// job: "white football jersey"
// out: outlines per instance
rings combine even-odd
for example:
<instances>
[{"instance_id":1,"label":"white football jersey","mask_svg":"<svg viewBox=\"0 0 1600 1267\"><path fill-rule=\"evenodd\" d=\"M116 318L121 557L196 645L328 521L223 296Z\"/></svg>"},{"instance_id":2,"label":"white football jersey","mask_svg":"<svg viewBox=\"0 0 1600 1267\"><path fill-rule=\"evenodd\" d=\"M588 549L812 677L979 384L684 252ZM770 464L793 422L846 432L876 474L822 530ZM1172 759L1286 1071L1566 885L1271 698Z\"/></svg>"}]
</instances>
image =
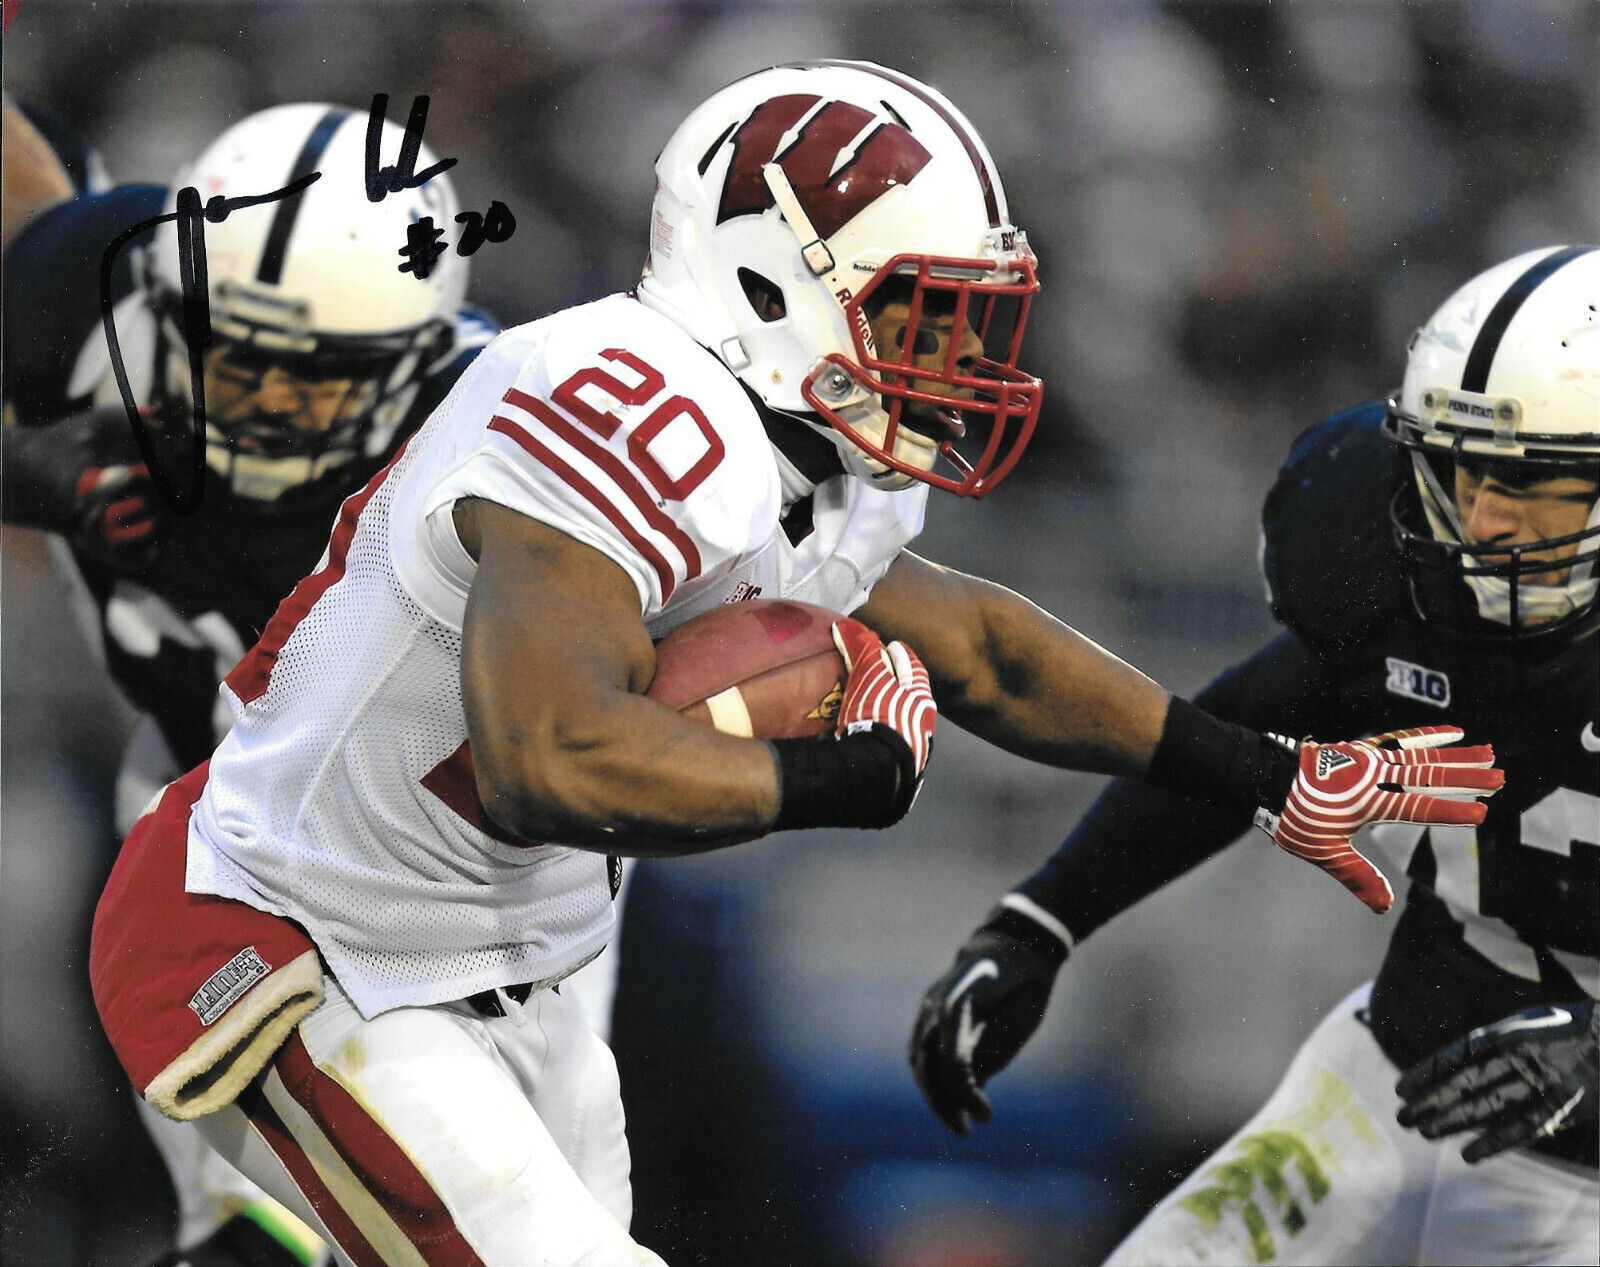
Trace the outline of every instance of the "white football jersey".
<instances>
[{"instance_id":1,"label":"white football jersey","mask_svg":"<svg viewBox=\"0 0 1600 1267\"><path fill-rule=\"evenodd\" d=\"M392 465L344 504L322 563L291 595L222 687L234 724L211 762L209 782L191 821L186 886L292 917L305 928L363 1015L455 999L500 985L558 981L601 950L613 923L605 856L589 850L514 841L498 831L477 802L460 685L462 613L476 566L455 535L452 508L460 497L485 498L555 527L614 559L635 583L644 624L655 638L716 605L760 596L797 598L846 613L860 605L923 523L927 487L885 493L842 474L816 487L811 532L792 545L779 523L783 492L777 462L756 411L736 379L671 321L621 294L506 331L486 349Z\"/></svg>"}]
</instances>

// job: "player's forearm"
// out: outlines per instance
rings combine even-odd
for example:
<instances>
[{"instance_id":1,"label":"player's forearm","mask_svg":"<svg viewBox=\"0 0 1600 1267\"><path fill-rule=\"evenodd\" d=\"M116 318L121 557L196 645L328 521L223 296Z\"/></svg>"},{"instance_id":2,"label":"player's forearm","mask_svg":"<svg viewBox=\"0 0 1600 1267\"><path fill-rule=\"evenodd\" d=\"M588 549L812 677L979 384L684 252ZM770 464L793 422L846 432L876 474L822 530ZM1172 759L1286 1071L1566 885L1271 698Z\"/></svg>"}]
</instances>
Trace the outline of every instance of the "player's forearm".
<instances>
[{"instance_id":1,"label":"player's forearm","mask_svg":"<svg viewBox=\"0 0 1600 1267\"><path fill-rule=\"evenodd\" d=\"M778 809L778 780L771 750L765 743L726 735L641 697L620 693L612 701L572 717L536 719L512 733L482 738L494 758L479 765L479 792L489 816L505 829L528 841L550 841L630 856L665 856L713 850L766 833Z\"/></svg>"},{"instance_id":2,"label":"player's forearm","mask_svg":"<svg viewBox=\"0 0 1600 1267\"><path fill-rule=\"evenodd\" d=\"M1078 942L1120 912L1201 864L1238 838L1250 825L1248 807L1207 803L1132 781L1119 780L1107 788L1046 863L1013 890L1052 915ZM1299 734L1318 729L1325 696L1316 662L1302 642L1287 632L1217 679L1196 696L1195 702L1213 716L1254 729Z\"/></svg>"},{"instance_id":3,"label":"player's forearm","mask_svg":"<svg viewBox=\"0 0 1600 1267\"><path fill-rule=\"evenodd\" d=\"M1053 765L1096 772L1140 776L1146 771L1160 737L1167 709L1168 693L1150 678L1013 591L973 579L979 616L970 661L978 670L963 679L934 679L942 713L964 728L1015 754Z\"/></svg>"},{"instance_id":4,"label":"player's forearm","mask_svg":"<svg viewBox=\"0 0 1600 1267\"><path fill-rule=\"evenodd\" d=\"M1070 768L1135 777L1177 793L1232 807L1282 807L1296 768L1291 751L1254 728L1228 722L1168 693L1152 680L1017 594L976 578L956 578L967 599L966 619L958 624L969 644L948 659L957 669L946 678L947 693L938 697L946 715L998 746L1032 759ZM936 689L941 680L930 656Z\"/></svg>"},{"instance_id":5,"label":"player's forearm","mask_svg":"<svg viewBox=\"0 0 1600 1267\"><path fill-rule=\"evenodd\" d=\"M1116 780L1106 789L1046 863L1012 890L1049 913L1067 929L1075 945L1115 916L1222 851L1250 827L1251 816L1247 809L1215 805L1187 798L1132 780Z\"/></svg>"}]
</instances>

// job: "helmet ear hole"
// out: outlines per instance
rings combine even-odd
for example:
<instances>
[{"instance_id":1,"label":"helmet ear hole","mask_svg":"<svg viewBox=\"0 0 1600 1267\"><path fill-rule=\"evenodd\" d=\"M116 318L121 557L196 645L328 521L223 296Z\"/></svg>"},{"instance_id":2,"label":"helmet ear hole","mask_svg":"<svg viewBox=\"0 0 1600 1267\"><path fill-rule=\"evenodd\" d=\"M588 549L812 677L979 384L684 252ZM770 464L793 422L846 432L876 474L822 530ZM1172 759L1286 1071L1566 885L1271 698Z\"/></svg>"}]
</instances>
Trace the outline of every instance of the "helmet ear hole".
<instances>
[{"instance_id":1,"label":"helmet ear hole","mask_svg":"<svg viewBox=\"0 0 1600 1267\"><path fill-rule=\"evenodd\" d=\"M783 293L776 283L746 267L739 267L737 271L737 276L744 294L756 316L763 322L770 323L783 319L787 314L787 308Z\"/></svg>"}]
</instances>

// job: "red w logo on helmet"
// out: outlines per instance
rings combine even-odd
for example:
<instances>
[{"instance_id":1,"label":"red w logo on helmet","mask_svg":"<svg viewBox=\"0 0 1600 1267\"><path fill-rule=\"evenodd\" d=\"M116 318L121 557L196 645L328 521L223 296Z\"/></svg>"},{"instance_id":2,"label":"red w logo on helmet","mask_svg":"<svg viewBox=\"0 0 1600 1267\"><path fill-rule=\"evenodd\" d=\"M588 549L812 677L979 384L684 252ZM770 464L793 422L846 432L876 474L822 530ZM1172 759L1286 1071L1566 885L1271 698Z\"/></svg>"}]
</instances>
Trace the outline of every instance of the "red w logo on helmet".
<instances>
[{"instance_id":1,"label":"red w logo on helmet","mask_svg":"<svg viewBox=\"0 0 1600 1267\"><path fill-rule=\"evenodd\" d=\"M907 129L850 103L831 101L816 110L820 96L794 93L763 102L733 135L734 150L718 208L717 223L745 214L757 214L775 204L761 170L769 162L778 161L817 232L825 240L893 186L909 182L929 161L932 155Z\"/></svg>"}]
</instances>

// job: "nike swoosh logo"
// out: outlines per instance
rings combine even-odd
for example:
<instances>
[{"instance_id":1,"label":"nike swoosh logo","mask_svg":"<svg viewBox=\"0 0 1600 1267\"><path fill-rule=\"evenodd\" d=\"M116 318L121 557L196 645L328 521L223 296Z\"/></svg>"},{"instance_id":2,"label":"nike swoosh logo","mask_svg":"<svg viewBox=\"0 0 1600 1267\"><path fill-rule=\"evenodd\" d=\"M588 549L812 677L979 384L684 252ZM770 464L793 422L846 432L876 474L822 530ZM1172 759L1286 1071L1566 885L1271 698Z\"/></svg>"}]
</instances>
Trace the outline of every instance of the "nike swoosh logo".
<instances>
[{"instance_id":1,"label":"nike swoosh logo","mask_svg":"<svg viewBox=\"0 0 1600 1267\"><path fill-rule=\"evenodd\" d=\"M991 959L984 959L973 965L947 994L944 1005L948 1008L976 982L987 977L999 977L998 965Z\"/></svg>"},{"instance_id":2,"label":"nike swoosh logo","mask_svg":"<svg viewBox=\"0 0 1600 1267\"><path fill-rule=\"evenodd\" d=\"M1543 1124L1537 1132L1537 1136L1550 1136L1560 1129L1573 1110L1582 1099L1585 1093L1584 1089L1580 1088L1573 1095L1552 1117Z\"/></svg>"},{"instance_id":3,"label":"nike swoosh logo","mask_svg":"<svg viewBox=\"0 0 1600 1267\"><path fill-rule=\"evenodd\" d=\"M1580 743L1585 750L1592 753L1600 753L1600 735L1596 735L1595 722L1588 722L1580 735Z\"/></svg>"},{"instance_id":4,"label":"nike swoosh logo","mask_svg":"<svg viewBox=\"0 0 1600 1267\"><path fill-rule=\"evenodd\" d=\"M971 999L965 999L958 1017L958 1026L954 1046L954 1054L959 1062L970 1070L978 1044L988 1023L973 1024L971 1016Z\"/></svg>"},{"instance_id":5,"label":"nike swoosh logo","mask_svg":"<svg viewBox=\"0 0 1600 1267\"><path fill-rule=\"evenodd\" d=\"M1496 1032L1502 1034L1534 1029L1559 1026L1571 1023L1573 1018L1570 1012L1560 1006L1550 1006L1548 1015L1532 1018L1521 1018L1509 1019L1494 1026Z\"/></svg>"}]
</instances>

